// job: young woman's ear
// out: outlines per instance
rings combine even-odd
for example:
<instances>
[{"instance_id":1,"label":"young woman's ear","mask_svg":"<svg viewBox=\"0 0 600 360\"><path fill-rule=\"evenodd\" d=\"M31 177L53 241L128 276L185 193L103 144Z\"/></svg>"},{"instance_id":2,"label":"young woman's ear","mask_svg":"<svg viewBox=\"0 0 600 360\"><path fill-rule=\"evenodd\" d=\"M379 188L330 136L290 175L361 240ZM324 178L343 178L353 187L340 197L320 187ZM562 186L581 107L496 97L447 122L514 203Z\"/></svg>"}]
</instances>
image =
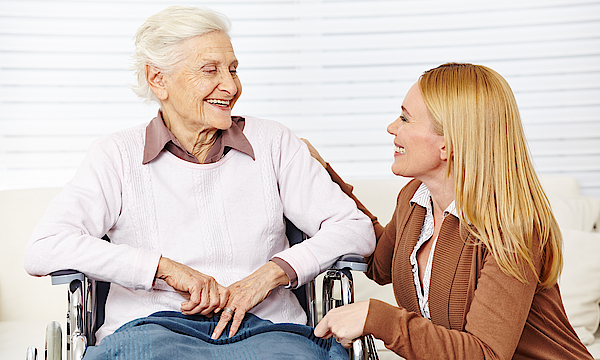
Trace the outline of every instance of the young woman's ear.
<instances>
[{"instance_id":1,"label":"young woman's ear","mask_svg":"<svg viewBox=\"0 0 600 360\"><path fill-rule=\"evenodd\" d=\"M446 147L445 142L444 142L440 144L440 158L445 161L449 159Z\"/></svg>"},{"instance_id":2,"label":"young woman's ear","mask_svg":"<svg viewBox=\"0 0 600 360\"><path fill-rule=\"evenodd\" d=\"M164 84L164 76L162 72L153 66L146 64L145 71L146 79L151 89L158 98L162 101L168 99L168 93L166 88Z\"/></svg>"}]
</instances>

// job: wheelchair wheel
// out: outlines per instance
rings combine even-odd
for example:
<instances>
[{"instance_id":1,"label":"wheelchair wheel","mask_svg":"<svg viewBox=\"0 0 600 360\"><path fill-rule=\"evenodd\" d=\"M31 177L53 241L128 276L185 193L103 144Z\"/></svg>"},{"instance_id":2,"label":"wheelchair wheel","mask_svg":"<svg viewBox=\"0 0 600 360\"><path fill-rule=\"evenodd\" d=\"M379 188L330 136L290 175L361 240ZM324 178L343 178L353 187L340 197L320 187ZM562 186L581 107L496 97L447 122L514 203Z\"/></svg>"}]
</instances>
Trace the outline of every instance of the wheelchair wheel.
<instances>
[{"instance_id":1,"label":"wheelchair wheel","mask_svg":"<svg viewBox=\"0 0 600 360\"><path fill-rule=\"evenodd\" d=\"M31 346L27 348L26 359L27 360L37 360L37 348Z\"/></svg>"},{"instance_id":2,"label":"wheelchair wheel","mask_svg":"<svg viewBox=\"0 0 600 360\"><path fill-rule=\"evenodd\" d=\"M62 354L62 334L61 327L59 323L54 321L49 323L46 329L46 339L45 344L46 360L61 360Z\"/></svg>"}]
</instances>

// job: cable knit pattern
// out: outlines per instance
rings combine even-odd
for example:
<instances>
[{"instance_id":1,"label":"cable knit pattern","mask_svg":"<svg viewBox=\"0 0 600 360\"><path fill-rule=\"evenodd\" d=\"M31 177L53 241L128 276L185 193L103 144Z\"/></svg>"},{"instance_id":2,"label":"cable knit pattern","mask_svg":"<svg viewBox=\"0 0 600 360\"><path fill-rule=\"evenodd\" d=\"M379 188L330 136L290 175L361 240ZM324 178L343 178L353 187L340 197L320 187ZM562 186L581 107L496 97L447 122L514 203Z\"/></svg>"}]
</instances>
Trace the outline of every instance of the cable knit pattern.
<instances>
[{"instance_id":1,"label":"cable knit pattern","mask_svg":"<svg viewBox=\"0 0 600 360\"><path fill-rule=\"evenodd\" d=\"M370 254L375 244L371 223L330 179L326 172L311 156L305 144L278 122L246 117L244 133L252 145L256 160L233 149L217 163L199 164L185 162L165 150L147 165L142 165L145 125L106 136L95 143L74 178L52 203L34 233L26 251L25 268L31 275L44 275L63 268L77 269L94 278L112 282L106 306L106 321L97 334L98 341L128 321L162 310L178 311L183 298L163 281L154 278L160 256L165 256L213 277L224 287L244 278L276 256L288 262L297 273L299 286L307 282L345 253ZM275 322L306 323L306 317L290 289L279 288L250 312L260 317ZM284 215L313 238L290 248L285 237ZM98 239L108 232L111 244Z\"/></svg>"},{"instance_id":2,"label":"cable knit pattern","mask_svg":"<svg viewBox=\"0 0 600 360\"><path fill-rule=\"evenodd\" d=\"M273 165L279 157L279 147L275 146L269 149L265 149L261 147L257 149L259 153L256 160L260 162L260 167L262 182L262 189L264 196L264 200L266 203L267 218L276 219L280 216L282 210L281 201L277 187L277 180L275 175ZM281 135L281 130L273 126L275 123L266 122L264 127L257 129L256 134L258 143L263 144L268 142L267 138L268 134L273 134L278 139ZM280 225L275 221L266 224L265 231L265 236L272 236L278 231L275 226ZM271 156L262 156L262 151L269 150L271 151L265 155ZM271 245L267 251L271 252L275 250Z\"/></svg>"},{"instance_id":3,"label":"cable knit pattern","mask_svg":"<svg viewBox=\"0 0 600 360\"><path fill-rule=\"evenodd\" d=\"M222 197L221 188L215 185L220 175L219 167L211 171L207 172L197 171L193 173L195 185L194 186L198 216L199 218L206 219L205 223L205 233L203 244L209 255L205 260L206 272L214 273L221 271L226 274L231 274L233 261L233 253L229 251L234 245L227 227L227 221L225 212L219 201ZM236 280L233 277L227 276L221 280L225 283L232 283Z\"/></svg>"},{"instance_id":4,"label":"cable knit pattern","mask_svg":"<svg viewBox=\"0 0 600 360\"><path fill-rule=\"evenodd\" d=\"M155 205L152 198L145 195L153 193L152 184L152 179L149 175L148 167L135 166L142 161L143 153L139 153L136 149L143 148L145 132L141 132L138 128L128 131L122 131L122 137L115 137L115 141L122 150L121 155L123 157L124 193L131 194L135 200L129 203L132 207L130 211L133 218L133 222L139 225L134 227L136 244L136 248L146 248L152 251L158 251L156 220Z\"/></svg>"}]
</instances>

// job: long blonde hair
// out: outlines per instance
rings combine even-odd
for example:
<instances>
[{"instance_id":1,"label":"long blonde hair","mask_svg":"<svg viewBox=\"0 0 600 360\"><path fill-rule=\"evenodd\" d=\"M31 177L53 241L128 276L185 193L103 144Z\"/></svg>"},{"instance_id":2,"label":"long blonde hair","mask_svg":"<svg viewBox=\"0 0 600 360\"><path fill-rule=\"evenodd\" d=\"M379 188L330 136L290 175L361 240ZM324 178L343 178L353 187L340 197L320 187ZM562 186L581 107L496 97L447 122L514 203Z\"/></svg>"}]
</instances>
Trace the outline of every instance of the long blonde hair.
<instances>
[{"instance_id":1,"label":"long blonde hair","mask_svg":"<svg viewBox=\"0 0 600 360\"><path fill-rule=\"evenodd\" d=\"M446 150L451 155L448 162L447 175L454 174L455 186L455 202L461 221L474 236L487 247L496 260L503 272L525 283L527 267L536 273L533 257L534 250L534 234L538 237L544 264L538 278L540 285L550 287L555 284L562 268L562 237L548 200L542 188L531 161L517 105L512 91L506 80L493 70L480 65L449 63L425 72L419 79L420 90L433 122L435 132L445 137Z\"/></svg>"}]
</instances>

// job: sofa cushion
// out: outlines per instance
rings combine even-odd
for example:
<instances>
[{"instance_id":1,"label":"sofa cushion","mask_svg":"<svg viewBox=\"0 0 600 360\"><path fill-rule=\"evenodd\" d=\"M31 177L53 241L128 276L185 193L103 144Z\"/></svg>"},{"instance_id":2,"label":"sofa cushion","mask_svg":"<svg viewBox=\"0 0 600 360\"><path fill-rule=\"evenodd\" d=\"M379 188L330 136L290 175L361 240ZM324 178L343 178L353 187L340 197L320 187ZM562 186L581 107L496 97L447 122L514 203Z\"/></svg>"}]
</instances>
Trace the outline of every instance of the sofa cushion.
<instances>
[{"instance_id":1,"label":"sofa cushion","mask_svg":"<svg viewBox=\"0 0 600 360\"><path fill-rule=\"evenodd\" d=\"M25 248L34 228L40 220L50 201L62 190L58 188L50 188L46 189L25 189L0 191L0 228L2 232L0 236L3 245L2 260L0 264L0 321L21 321L28 320L37 321L64 320L67 308L66 296L67 290L62 286L52 286L50 277L33 277L28 275L23 268L23 264Z\"/></svg>"},{"instance_id":2,"label":"sofa cushion","mask_svg":"<svg viewBox=\"0 0 600 360\"><path fill-rule=\"evenodd\" d=\"M562 229L564 243L563 250L564 265L559 284L564 306L569 320L583 343L588 345L594 342L594 334L598 329L600 320L600 234L572 229Z\"/></svg>"},{"instance_id":3,"label":"sofa cushion","mask_svg":"<svg viewBox=\"0 0 600 360\"><path fill-rule=\"evenodd\" d=\"M580 190L577 181L573 176L556 174L537 174L544 190L548 196L553 195L558 195L566 197L575 197L580 195Z\"/></svg>"},{"instance_id":4,"label":"sofa cushion","mask_svg":"<svg viewBox=\"0 0 600 360\"><path fill-rule=\"evenodd\" d=\"M561 229L574 229L586 231L594 231L600 220L600 200L595 198L579 196L573 197L565 197L558 195L549 194L548 197L555 217Z\"/></svg>"}]
</instances>

